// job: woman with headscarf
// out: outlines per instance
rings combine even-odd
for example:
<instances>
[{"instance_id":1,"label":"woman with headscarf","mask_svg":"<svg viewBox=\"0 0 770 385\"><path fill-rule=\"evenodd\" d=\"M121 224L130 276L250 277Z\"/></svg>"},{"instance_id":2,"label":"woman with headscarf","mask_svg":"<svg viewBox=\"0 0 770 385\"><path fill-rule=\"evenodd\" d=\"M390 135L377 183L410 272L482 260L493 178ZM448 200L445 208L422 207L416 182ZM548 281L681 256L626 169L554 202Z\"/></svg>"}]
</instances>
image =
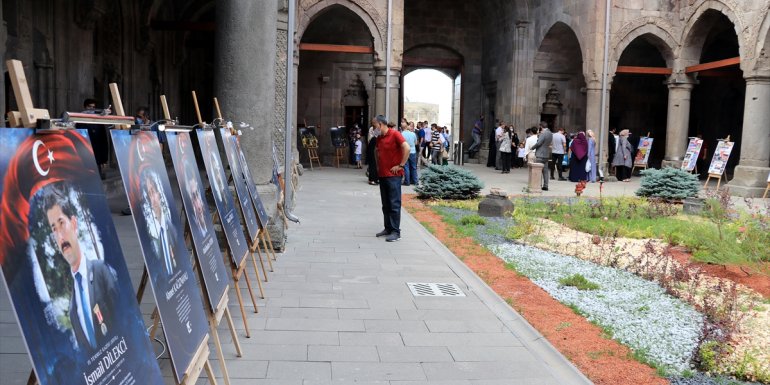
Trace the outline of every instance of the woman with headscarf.
<instances>
[{"instance_id":1,"label":"woman with headscarf","mask_svg":"<svg viewBox=\"0 0 770 385\"><path fill-rule=\"evenodd\" d=\"M570 147L572 154L572 158L570 162L570 168L569 177L570 181L575 182L584 181L588 180L588 174L586 171L586 163L589 159L588 154L588 142L584 132L579 132L573 141L571 142Z\"/></svg>"},{"instance_id":2,"label":"woman with headscarf","mask_svg":"<svg viewBox=\"0 0 770 385\"><path fill-rule=\"evenodd\" d=\"M614 157L611 164L616 167L616 176L618 181L629 182L630 180L633 155L633 147L628 140L629 132L626 128L619 133L617 147Z\"/></svg>"},{"instance_id":3,"label":"woman with headscarf","mask_svg":"<svg viewBox=\"0 0 770 385\"><path fill-rule=\"evenodd\" d=\"M598 161L596 155L596 142L594 132L591 130L587 130L588 144L588 159L590 162L590 166L585 167L589 169L588 173L588 177L591 182L596 182L597 171Z\"/></svg>"},{"instance_id":4,"label":"woman with headscarf","mask_svg":"<svg viewBox=\"0 0 770 385\"><path fill-rule=\"evenodd\" d=\"M512 149L512 145L511 126L504 126L504 130L501 142L500 143L500 154L502 158L501 162L503 174L510 173Z\"/></svg>"}]
</instances>

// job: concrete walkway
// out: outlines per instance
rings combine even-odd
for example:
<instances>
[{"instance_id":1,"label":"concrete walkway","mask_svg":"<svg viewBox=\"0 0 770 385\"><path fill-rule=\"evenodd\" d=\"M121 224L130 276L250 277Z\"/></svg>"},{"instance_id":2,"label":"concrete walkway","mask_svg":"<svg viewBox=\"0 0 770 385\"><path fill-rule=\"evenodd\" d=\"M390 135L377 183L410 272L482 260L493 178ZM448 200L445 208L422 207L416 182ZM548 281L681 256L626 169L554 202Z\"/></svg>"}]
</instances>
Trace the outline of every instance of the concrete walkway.
<instances>
[{"instance_id":1,"label":"concrete walkway","mask_svg":"<svg viewBox=\"0 0 770 385\"><path fill-rule=\"evenodd\" d=\"M383 228L378 187L368 185L361 170L325 168L306 172L301 181L296 214L302 219L302 225L291 224L286 251L280 255L265 287L266 299L259 301L260 313L248 312L252 336L248 340L239 329L244 354L237 359L225 325L219 328L233 384L339 384L355 382L365 384L583 384L591 383L470 270L408 214L402 216L402 240L391 244L373 235ZM0 294L0 374L3 384L25 384L30 366L5 292ZM110 203L134 284L139 281L142 264L131 218L117 215L123 203L118 199ZM465 297L414 297L407 286L407 282L456 283ZM237 328L242 327L234 292L231 288L230 307ZM145 295L141 310L148 316L153 306L151 295ZM169 362L162 358L161 365L171 384ZM212 351L212 363L218 374L219 366ZM515 187L500 186L514 193Z\"/></svg>"}]
</instances>

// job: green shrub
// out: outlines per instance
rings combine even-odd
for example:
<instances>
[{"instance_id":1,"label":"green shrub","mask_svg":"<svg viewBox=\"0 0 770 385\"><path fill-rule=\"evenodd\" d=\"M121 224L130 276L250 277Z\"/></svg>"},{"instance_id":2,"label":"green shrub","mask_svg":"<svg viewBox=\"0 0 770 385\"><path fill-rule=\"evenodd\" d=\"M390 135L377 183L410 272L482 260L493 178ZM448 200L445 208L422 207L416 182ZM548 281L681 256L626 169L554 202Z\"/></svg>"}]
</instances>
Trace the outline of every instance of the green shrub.
<instances>
[{"instance_id":1,"label":"green shrub","mask_svg":"<svg viewBox=\"0 0 770 385\"><path fill-rule=\"evenodd\" d=\"M680 169L667 167L659 170L655 169L648 169L641 172L642 176L640 189L636 191L636 195L640 196L651 197L674 200L679 200L696 196L700 190L700 184L696 176Z\"/></svg>"},{"instance_id":2,"label":"green shrub","mask_svg":"<svg viewBox=\"0 0 770 385\"><path fill-rule=\"evenodd\" d=\"M560 278L559 283L563 286L571 286L575 287L579 290L595 290L599 289L599 285L586 279L583 275L579 274L575 274L568 277Z\"/></svg>"},{"instance_id":3,"label":"green shrub","mask_svg":"<svg viewBox=\"0 0 770 385\"><path fill-rule=\"evenodd\" d=\"M486 224L486 220L482 217L477 214L472 214L474 215L469 215L464 217L459 221L463 225L484 225Z\"/></svg>"},{"instance_id":4,"label":"green shrub","mask_svg":"<svg viewBox=\"0 0 770 385\"><path fill-rule=\"evenodd\" d=\"M473 174L466 170L452 166L441 166L431 165L428 169L422 172L420 176L420 185L415 189L420 199L455 199L460 200L473 199L477 197L483 187L483 183Z\"/></svg>"}]
</instances>

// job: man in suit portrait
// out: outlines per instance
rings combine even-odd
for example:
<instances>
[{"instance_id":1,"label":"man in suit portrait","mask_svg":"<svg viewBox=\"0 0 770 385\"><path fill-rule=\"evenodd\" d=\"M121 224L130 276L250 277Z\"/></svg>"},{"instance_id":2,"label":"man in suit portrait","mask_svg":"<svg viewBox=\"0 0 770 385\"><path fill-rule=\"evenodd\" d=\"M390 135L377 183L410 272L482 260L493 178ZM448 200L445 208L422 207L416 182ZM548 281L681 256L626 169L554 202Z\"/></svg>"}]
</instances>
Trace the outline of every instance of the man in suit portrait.
<instances>
[{"instance_id":1,"label":"man in suit portrait","mask_svg":"<svg viewBox=\"0 0 770 385\"><path fill-rule=\"evenodd\" d=\"M198 181L199 179L193 171L193 165L188 165L185 169L185 189L192 203L194 223L197 230L204 236L207 232L207 227L205 219L206 212L200 190Z\"/></svg>"},{"instance_id":2,"label":"man in suit portrait","mask_svg":"<svg viewBox=\"0 0 770 385\"><path fill-rule=\"evenodd\" d=\"M169 277L173 275L176 267L176 261L174 253L174 247L176 238L175 230L170 222L169 214L167 212L164 198L162 194L157 175L152 172L148 172L142 177L142 182L150 208L150 215L145 218L149 233L152 239L152 248L156 257L160 259L165 272Z\"/></svg>"},{"instance_id":3,"label":"man in suit portrait","mask_svg":"<svg viewBox=\"0 0 770 385\"><path fill-rule=\"evenodd\" d=\"M44 190L43 205L49 226L57 248L68 264L74 282L72 295L70 299L69 316L79 349L89 348L95 350L108 342L108 332L116 325L113 318L113 302L118 298L116 276L115 272L102 261L85 257L78 234L78 214L68 195L68 190L53 186Z\"/></svg>"},{"instance_id":4,"label":"man in suit portrait","mask_svg":"<svg viewBox=\"0 0 770 385\"><path fill-rule=\"evenodd\" d=\"M223 172L219 157L219 153L216 144L213 140L208 140L210 164L212 168L210 178L210 182L213 194L217 202L221 204L224 200L224 192L225 184L222 178ZM215 137L211 136L207 137L212 139Z\"/></svg>"}]
</instances>

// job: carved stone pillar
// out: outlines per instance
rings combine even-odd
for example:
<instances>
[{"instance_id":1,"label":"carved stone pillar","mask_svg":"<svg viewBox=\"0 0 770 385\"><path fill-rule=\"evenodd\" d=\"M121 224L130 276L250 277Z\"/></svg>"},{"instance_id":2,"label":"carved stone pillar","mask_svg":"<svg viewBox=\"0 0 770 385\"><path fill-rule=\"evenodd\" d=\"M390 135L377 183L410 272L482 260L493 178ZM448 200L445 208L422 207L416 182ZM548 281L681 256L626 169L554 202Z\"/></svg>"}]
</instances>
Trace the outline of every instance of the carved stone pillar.
<instances>
[{"instance_id":1,"label":"carved stone pillar","mask_svg":"<svg viewBox=\"0 0 770 385\"><path fill-rule=\"evenodd\" d=\"M662 167L680 167L688 145L689 119L690 115L691 95L695 82L691 77L677 78L674 75L667 83L669 90L665 156Z\"/></svg>"},{"instance_id":2,"label":"carved stone pillar","mask_svg":"<svg viewBox=\"0 0 770 385\"><path fill-rule=\"evenodd\" d=\"M385 115L394 123L398 123L399 116L398 115L400 80L400 68L395 68L391 67L390 78L390 110L387 114L385 111L386 105L386 67L379 67L375 67L375 116L380 114Z\"/></svg>"},{"instance_id":3,"label":"carved stone pillar","mask_svg":"<svg viewBox=\"0 0 770 385\"><path fill-rule=\"evenodd\" d=\"M741 142L741 155L739 163L735 170L734 177L728 184L731 193L741 196L754 197L761 196L767 185L767 179L770 172L770 132L767 125L770 120L770 77L764 76L746 77L746 95L744 113L744 123Z\"/></svg>"},{"instance_id":4,"label":"carved stone pillar","mask_svg":"<svg viewBox=\"0 0 770 385\"><path fill-rule=\"evenodd\" d=\"M601 112L602 108L601 103L601 92L602 94L601 82L597 81L588 81L586 89L586 129L590 129L595 132L597 143L602 136L599 131L601 126ZM603 160L600 165L605 172L607 163L612 160L607 160L607 149L609 133L610 128L608 124L609 120L610 92L610 83L608 83L606 94L605 117L605 122L604 143L599 144L600 149L599 158Z\"/></svg>"}]
</instances>

